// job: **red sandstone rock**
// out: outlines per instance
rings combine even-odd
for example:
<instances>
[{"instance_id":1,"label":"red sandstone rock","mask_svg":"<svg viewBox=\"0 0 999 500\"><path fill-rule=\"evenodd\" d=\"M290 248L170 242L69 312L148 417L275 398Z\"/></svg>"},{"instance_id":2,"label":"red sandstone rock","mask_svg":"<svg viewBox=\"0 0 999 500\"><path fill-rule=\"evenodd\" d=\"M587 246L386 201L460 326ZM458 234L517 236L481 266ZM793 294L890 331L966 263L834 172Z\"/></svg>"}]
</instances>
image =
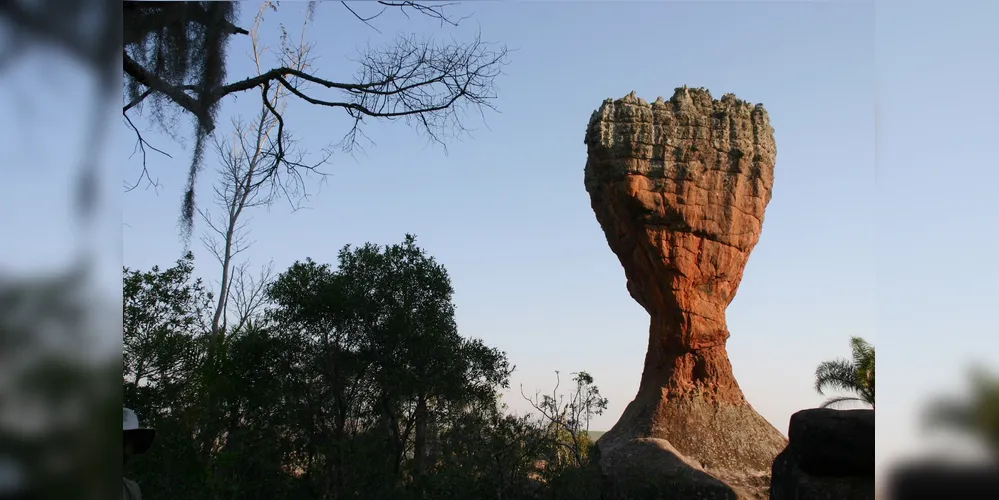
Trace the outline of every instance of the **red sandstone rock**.
<instances>
[{"instance_id":1,"label":"red sandstone rock","mask_svg":"<svg viewBox=\"0 0 999 500\"><path fill-rule=\"evenodd\" d=\"M616 101L608 99L591 117L585 140L589 151L584 180L597 219L626 272L628 292L651 315L650 337L640 389L619 422L598 441L602 469L609 475L639 442L646 451L650 440L661 440L662 453L680 453L680 461L723 481L744 498L765 498L765 481L773 459L787 443L784 437L750 407L736 381L724 346L729 334L724 314L739 286L750 253L760 237L766 207L771 198L776 152L772 128L763 105L751 105L729 94L715 101L707 90L682 87L667 101L646 102L632 94Z\"/></svg>"}]
</instances>

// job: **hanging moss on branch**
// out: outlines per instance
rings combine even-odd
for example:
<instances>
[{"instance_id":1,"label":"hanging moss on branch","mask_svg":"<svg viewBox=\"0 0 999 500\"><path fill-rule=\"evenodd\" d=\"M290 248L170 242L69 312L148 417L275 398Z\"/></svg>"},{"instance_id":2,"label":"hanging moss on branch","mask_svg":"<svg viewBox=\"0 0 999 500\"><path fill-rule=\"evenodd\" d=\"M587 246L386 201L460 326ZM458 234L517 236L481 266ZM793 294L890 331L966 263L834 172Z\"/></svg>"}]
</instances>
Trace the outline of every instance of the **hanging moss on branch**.
<instances>
[{"instance_id":1,"label":"hanging moss on branch","mask_svg":"<svg viewBox=\"0 0 999 500\"><path fill-rule=\"evenodd\" d=\"M439 43L410 36L400 37L388 46L362 52L354 81L333 81L318 76L311 68L301 69L280 57L275 68L258 68L258 73L226 84L226 46L231 36L249 35L254 41L256 33L237 26L237 4L222 2L123 2L123 65L126 101L122 112L137 136L141 148L149 147L128 115L150 101L152 118L169 134L175 129L170 111L191 115L195 120L195 142L181 214L182 229L189 235L196 210L194 185L201 166L206 138L214 131L216 114L223 99L233 94L280 84L294 97L314 105L344 110L353 122L339 146L350 151L364 134L361 128L366 118L393 120L402 118L432 141L444 145L448 135L468 132L464 125L466 111L491 108L496 95L494 81L506 63L507 48L484 42L477 36L468 42ZM451 5L384 1L363 6L377 9L369 13L341 2L351 15L376 30L373 22L388 10L398 9L408 17L409 11L440 20L443 25L457 26L461 19L454 19L444 10ZM269 168L295 170L295 166L278 154ZM276 138L279 153L283 148L285 121L276 109L271 111L283 126ZM306 17L311 21L316 2L309 2ZM276 3L265 2L264 7L276 10Z\"/></svg>"}]
</instances>

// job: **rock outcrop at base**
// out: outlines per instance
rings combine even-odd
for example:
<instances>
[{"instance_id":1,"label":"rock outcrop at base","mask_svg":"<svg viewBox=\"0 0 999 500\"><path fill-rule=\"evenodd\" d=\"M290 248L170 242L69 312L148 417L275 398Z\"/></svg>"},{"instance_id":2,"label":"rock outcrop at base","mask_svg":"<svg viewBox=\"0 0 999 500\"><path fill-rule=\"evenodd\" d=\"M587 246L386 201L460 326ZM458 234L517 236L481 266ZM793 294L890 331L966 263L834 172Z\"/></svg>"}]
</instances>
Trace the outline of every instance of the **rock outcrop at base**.
<instances>
[{"instance_id":1,"label":"rock outcrop at base","mask_svg":"<svg viewBox=\"0 0 999 500\"><path fill-rule=\"evenodd\" d=\"M790 419L788 445L773 462L770 496L770 500L873 500L875 496L874 466L875 448L875 420L874 410L858 410L810 409L797 412Z\"/></svg>"},{"instance_id":2,"label":"rock outcrop at base","mask_svg":"<svg viewBox=\"0 0 999 500\"><path fill-rule=\"evenodd\" d=\"M657 490L666 495L687 487L704 493L683 498L766 498L771 464L787 440L748 404L734 377L725 347L729 334L724 313L739 286L750 253L760 237L766 207L771 198L776 152L772 128L763 105L752 105L728 94L715 101L707 90L682 87L667 101L660 98L651 104L631 94L620 100L607 100L592 116L586 133L587 157L585 183L595 215L624 269L629 293L651 316L649 344L639 391L616 425L596 443L601 467L616 489L631 480L651 481L637 497L656 498Z\"/></svg>"}]
</instances>

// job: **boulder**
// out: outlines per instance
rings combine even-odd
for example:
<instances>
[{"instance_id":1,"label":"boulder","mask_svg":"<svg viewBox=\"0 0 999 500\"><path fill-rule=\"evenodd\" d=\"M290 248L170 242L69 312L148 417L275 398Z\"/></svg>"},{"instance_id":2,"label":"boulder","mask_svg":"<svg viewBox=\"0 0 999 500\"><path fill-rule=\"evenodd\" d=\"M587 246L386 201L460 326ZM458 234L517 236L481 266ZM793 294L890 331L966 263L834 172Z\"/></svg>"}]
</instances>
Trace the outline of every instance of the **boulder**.
<instances>
[{"instance_id":1,"label":"boulder","mask_svg":"<svg viewBox=\"0 0 999 500\"><path fill-rule=\"evenodd\" d=\"M790 418L788 446L773 460L770 494L770 500L873 500L875 496L874 470L875 430L874 410L839 410L819 408L799 411Z\"/></svg>"},{"instance_id":2,"label":"boulder","mask_svg":"<svg viewBox=\"0 0 999 500\"><path fill-rule=\"evenodd\" d=\"M823 408L801 410L791 417L789 427L789 446L797 463L803 472L814 475L835 477L852 476L874 476L875 438L875 419L874 410L861 409L857 410L839 410Z\"/></svg>"}]
</instances>

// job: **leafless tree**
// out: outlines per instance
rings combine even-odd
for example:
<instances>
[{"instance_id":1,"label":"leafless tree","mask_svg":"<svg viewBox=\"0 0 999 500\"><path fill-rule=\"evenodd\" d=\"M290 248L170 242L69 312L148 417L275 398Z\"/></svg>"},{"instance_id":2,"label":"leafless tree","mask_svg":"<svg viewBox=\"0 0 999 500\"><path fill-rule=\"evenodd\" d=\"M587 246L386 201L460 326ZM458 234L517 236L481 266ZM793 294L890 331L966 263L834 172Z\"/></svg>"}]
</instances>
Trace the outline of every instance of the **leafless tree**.
<instances>
[{"instance_id":1,"label":"leafless tree","mask_svg":"<svg viewBox=\"0 0 999 500\"><path fill-rule=\"evenodd\" d=\"M266 265L262 266L256 276L252 275L249 271L249 262L245 261L235 267L232 276L232 284L229 307L234 315L233 331L238 331L249 323L265 304L267 287L275 276L273 261L269 261Z\"/></svg>"},{"instance_id":2,"label":"leafless tree","mask_svg":"<svg viewBox=\"0 0 999 500\"><path fill-rule=\"evenodd\" d=\"M263 85L259 110L249 121L239 117L232 118L232 136L224 137L218 133L210 135L218 163L216 183L213 187L215 210L202 208L196 210L207 227L201 241L219 263L218 292L214 301L210 330L210 341L206 361L206 388L204 403L209 415L203 437L201 453L206 457L225 440L217 399L218 362L225 349L223 342L227 332L237 332L247 324L264 302L266 286L273 276L272 262L265 266L257 277L251 276L249 260L238 261L240 255L252 245L249 235L249 211L253 208L272 205L279 192L304 194L303 172L317 171L327 158L313 165L303 164L303 156L288 134L283 134L282 114L286 107L289 89L282 81L274 85ZM300 71L307 71L312 60L309 56L310 46L305 43L305 33L310 21L306 18L299 41L292 43L286 33L282 36L277 54L281 65ZM264 68L263 55L270 50L261 42L260 31L266 13L275 4L266 0L261 6L248 33L251 41L253 62L259 74ZM282 145L278 144L278 135L285 135ZM282 167L291 174L282 177ZM289 83L298 84L294 77Z\"/></svg>"},{"instance_id":3,"label":"leafless tree","mask_svg":"<svg viewBox=\"0 0 999 500\"><path fill-rule=\"evenodd\" d=\"M282 144L281 114L285 109L290 88L280 82L266 89L260 110L249 123L239 118L233 119L232 141L220 139L216 133L212 137L219 164L214 200L219 212L203 209L197 210L208 229L201 240L221 266L218 292L211 327L212 335L221 336L229 326L234 330L242 328L262 305L266 286L273 273L272 266L266 266L258 277L250 277L248 261L237 262L237 256L253 244L249 239L249 209L272 204L280 195L290 200L302 200L307 192L302 173L315 172L322 174L319 168L330 157L327 151L316 164L304 164L304 154L297 149L293 140L286 133ZM306 18L298 41L293 43L288 35L282 36L278 53L283 64L297 71L307 71L312 61L310 54L311 47L304 39L309 22ZM264 54L271 51L261 42L260 31L266 11L272 7L271 2L264 2L255 19L249 34L252 45L252 57L258 72L263 70ZM230 325L228 321L230 311L235 315L236 322ZM299 84L294 77L288 84ZM283 176L281 166L287 174Z\"/></svg>"},{"instance_id":4,"label":"leafless tree","mask_svg":"<svg viewBox=\"0 0 999 500\"><path fill-rule=\"evenodd\" d=\"M554 448L556 463L548 463L545 468L552 468L562 466L568 462L577 467L583 467L587 451L589 424L592 417L601 414L607 408L608 400L600 395L598 388L593 383L593 377L585 371L572 374L575 386L568 396L559 393L560 377L556 370L556 383L551 395L541 395L539 390L532 398L525 395L521 386L522 397L539 413L540 423L545 430L550 446Z\"/></svg>"},{"instance_id":5,"label":"leafless tree","mask_svg":"<svg viewBox=\"0 0 999 500\"><path fill-rule=\"evenodd\" d=\"M215 113L224 97L250 90L260 91L266 104L275 86L282 86L293 96L310 104L343 110L353 122L339 146L348 151L357 145L365 119L404 120L442 145L450 134L468 132L463 123L469 110L483 112L496 97L494 82L506 62L507 48L484 42L477 36L468 42L439 43L405 35L389 46L361 53L354 79L347 82L319 77L312 69L285 64L230 83L225 83L225 45L230 36L251 34L235 25L236 7L226 2L125 2L123 66L127 99L122 112L136 133L139 146L147 144L129 118L130 110L139 110L143 101L152 101L154 117L164 124L164 109L170 107L195 117L196 139L181 219L188 231L195 212L194 183L201 165L205 141L215 129ZM449 3L424 4L410 1L378 1L378 11L362 15L359 7L340 2L353 16L370 27L388 9L399 9L404 16L413 13L439 19L442 25L460 23L446 12ZM267 169L298 168L288 158L288 136L281 110L267 107L278 128L273 136L275 154ZM310 16L315 3L309 2Z\"/></svg>"}]
</instances>

